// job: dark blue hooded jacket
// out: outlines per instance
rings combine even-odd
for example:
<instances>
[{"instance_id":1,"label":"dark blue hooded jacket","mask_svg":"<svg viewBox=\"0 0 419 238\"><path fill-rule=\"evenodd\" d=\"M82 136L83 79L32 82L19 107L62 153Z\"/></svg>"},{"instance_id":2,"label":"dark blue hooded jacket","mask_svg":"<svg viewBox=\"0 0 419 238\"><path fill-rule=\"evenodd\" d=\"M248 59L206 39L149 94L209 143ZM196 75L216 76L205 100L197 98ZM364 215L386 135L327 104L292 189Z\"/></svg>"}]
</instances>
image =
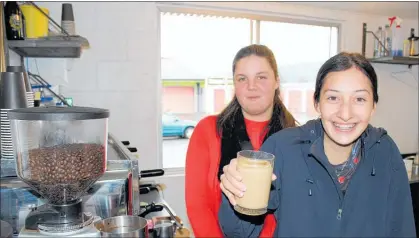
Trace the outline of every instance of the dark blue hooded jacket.
<instances>
[{"instance_id":1,"label":"dark blue hooded jacket","mask_svg":"<svg viewBox=\"0 0 419 238\"><path fill-rule=\"evenodd\" d=\"M268 208L273 212L277 220L277 226L273 237L416 237L412 201L407 173L400 153L396 145L385 130L369 126L362 136L361 157L360 163L350 181L344 197L337 181L337 177L325 154L323 144L323 129L320 119L311 121L300 127L285 129L271 136L263 145L261 150L275 155L274 173L279 177L272 184ZM235 212L227 198L223 195L219 215L220 225L226 237L258 237L262 228L263 217L255 217L243 216Z\"/></svg>"}]
</instances>

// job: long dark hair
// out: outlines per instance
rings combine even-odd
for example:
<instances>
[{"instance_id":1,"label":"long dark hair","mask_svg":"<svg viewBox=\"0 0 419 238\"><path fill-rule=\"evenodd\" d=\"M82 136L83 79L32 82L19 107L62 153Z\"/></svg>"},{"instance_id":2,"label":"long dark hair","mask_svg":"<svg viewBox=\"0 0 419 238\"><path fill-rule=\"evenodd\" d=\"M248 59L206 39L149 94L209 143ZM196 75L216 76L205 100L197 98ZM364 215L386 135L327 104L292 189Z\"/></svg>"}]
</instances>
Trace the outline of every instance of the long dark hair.
<instances>
[{"instance_id":1,"label":"long dark hair","mask_svg":"<svg viewBox=\"0 0 419 238\"><path fill-rule=\"evenodd\" d=\"M379 98L378 95L378 89L377 76L375 71L372 65L368 61L365 57L358 53L342 52L332 57L323 64L319 71L317 75L315 86L315 91L313 97L315 104L319 103L321 90L324 84L324 80L327 75L332 72L338 72L347 70L354 67L361 71L364 75L368 77L371 83L373 94L373 99L376 104Z\"/></svg>"},{"instance_id":2,"label":"long dark hair","mask_svg":"<svg viewBox=\"0 0 419 238\"><path fill-rule=\"evenodd\" d=\"M276 131L286 128L296 126L296 120L286 108L282 102L279 95L280 95L279 89L276 89L274 99L273 113L267 128L268 129L272 128ZM265 58L269 63L273 70L276 80L278 77L278 68L277 63L275 57L273 53L267 46L254 44L243 48L238 51L233 61L232 71L234 75L236 68L236 64L243 58L254 55ZM234 126L235 120L237 113L242 113L241 106L238 101L235 95L232 100L222 112L218 115L217 120L217 131L220 136L224 126L232 127Z\"/></svg>"}]
</instances>

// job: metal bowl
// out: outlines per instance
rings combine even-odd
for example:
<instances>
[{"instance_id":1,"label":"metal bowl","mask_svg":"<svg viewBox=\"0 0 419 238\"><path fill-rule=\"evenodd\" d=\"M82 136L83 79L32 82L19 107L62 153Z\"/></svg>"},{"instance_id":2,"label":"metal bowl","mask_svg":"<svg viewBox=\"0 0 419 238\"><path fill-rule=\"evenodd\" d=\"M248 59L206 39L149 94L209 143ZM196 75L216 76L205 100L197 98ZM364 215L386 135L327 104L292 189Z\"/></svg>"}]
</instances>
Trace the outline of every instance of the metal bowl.
<instances>
[{"instance_id":1,"label":"metal bowl","mask_svg":"<svg viewBox=\"0 0 419 238\"><path fill-rule=\"evenodd\" d=\"M160 219L154 222L153 232L153 236L151 237L158 238L171 238L175 237L176 230L176 226L174 220L173 222L169 216L168 218L164 219Z\"/></svg>"},{"instance_id":2,"label":"metal bowl","mask_svg":"<svg viewBox=\"0 0 419 238\"><path fill-rule=\"evenodd\" d=\"M98 221L94 223L95 228L100 232L101 237L124 237L128 238L137 237L142 238L149 237L148 226L148 221L142 217L134 216L115 216L117 217L112 217Z\"/></svg>"}]
</instances>

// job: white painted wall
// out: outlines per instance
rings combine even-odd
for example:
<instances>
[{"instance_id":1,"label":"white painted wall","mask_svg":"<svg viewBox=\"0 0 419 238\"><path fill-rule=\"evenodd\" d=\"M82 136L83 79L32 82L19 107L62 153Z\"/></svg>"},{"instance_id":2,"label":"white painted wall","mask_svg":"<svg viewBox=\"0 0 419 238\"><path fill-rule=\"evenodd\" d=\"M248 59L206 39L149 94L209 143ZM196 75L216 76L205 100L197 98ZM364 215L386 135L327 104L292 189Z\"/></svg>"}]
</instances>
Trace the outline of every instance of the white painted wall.
<instances>
[{"instance_id":1,"label":"white painted wall","mask_svg":"<svg viewBox=\"0 0 419 238\"><path fill-rule=\"evenodd\" d=\"M37 59L39 73L52 84L66 84L64 94L74 97L74 104L109 108L111 112L109 127L111 132L122 140L128 140L139 149L141 169L149 169L161 166L160 125L161 121L160 112L161 106L160 87L159 9L160 3L145 2L73 2L77 33L89 39L92 48L85 51L80 59L73 60L51 59ZM406 66L374 65L378 71L380 100L377 113L373 125L385 127L404 153L416 152L418 148L418 92L417 88L418 70L417 65L410 71ZM361 52L362 23L367 21L369 30L374 30L380 25L384 25L388 16L377 16L305 6L297 6L287 3L251 2L192 2L185 5L181 3L165 4L186 7L208 9L215 11L234 11L243 14L259 14L286 19L304 19L341 24L341 50ZM165 198L182 218L186 219L184 196L184 175L162 177L161 182L166 184ZM61 2L43 2L38 4L49 8L52 17L59 21L61 14ZM412 26L419 32L417 19L404 19L404 30L407 34ZM414 86L408 86L394 79L390 74L405 70L409 73L398 74L398 78ZM29 60L30 70L36 73L37 69L33 60ZM372 41L368 40L367 48L370 57L372 53ZM11 61L20 64L15 56Z\"/></svg>"}]
</instances>

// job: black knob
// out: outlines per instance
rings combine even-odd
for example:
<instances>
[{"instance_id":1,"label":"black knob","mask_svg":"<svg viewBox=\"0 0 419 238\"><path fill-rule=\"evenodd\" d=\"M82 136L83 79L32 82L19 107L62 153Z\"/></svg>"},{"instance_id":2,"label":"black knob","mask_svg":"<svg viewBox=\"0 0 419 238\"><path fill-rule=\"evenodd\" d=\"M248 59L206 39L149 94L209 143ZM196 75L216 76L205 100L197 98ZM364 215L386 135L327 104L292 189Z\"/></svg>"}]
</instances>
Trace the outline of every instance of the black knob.
<instances>
[{"instance_id":1,"label":"black knob","mask_svg":"<svg viewBox=\"0 0 419 238\"><path fill-rule=\"evenodd\" d=\"M122 144L126 146L130 145L130 142L128 141L121 141Z\"/></svg>"},{"instance_id":2,"label":"black knob","mask_svg":"<svg viewBox=\"0 0 419 238\"><path fill-rule=\"evenodd\" d=\"M128 149L129 151L134 153L137 152L137 148L135 147L128 147Z\"/></svg>"}]
</instances>

